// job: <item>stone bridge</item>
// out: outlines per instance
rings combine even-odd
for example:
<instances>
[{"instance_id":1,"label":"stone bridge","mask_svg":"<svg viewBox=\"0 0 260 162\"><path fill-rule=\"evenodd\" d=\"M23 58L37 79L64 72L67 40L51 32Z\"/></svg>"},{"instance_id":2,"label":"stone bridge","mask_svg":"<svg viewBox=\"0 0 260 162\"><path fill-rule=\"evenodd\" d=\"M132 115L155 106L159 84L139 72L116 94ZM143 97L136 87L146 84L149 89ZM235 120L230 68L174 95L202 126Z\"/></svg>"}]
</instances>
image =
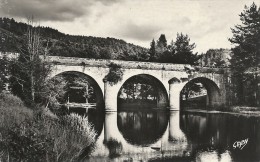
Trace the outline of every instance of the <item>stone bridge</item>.
<instances>
[{"instance_id":1,"label":"stone bridge","mask_svg":"<svg viewBox=\"0 0 260 162\"><path fill-rule=\"evenodd\" d=\"M158 106L163 105L167 106L171 110L180 110L180 92L186 84L192 80L197 80L203 84L207 90L208 97L207 101L207 105L212 106L223 106L227 103L226 94L227 70L222 68L211 68L193 67L189 65L181 64L158 63L129 61L95 59L75 58L68 57L50 56L45 59L52 64L52 72L50 76L51 78L62 73L76 73L84 77L91 79L95 86L94 87L97 92L97 97L101 99L96 103L99 104L104 103L105 109L107 111L117 111L117 105L118 93L123 84L131 77L140 75L145 77L149 80L152 80L158 83L159 88L158 93ZM109 84L108 82L104 81L105 76L109 73L109 65L112 63L120 65L123 71L123 76L121 81L114 85Z\"/></svg>"}]
</instances>

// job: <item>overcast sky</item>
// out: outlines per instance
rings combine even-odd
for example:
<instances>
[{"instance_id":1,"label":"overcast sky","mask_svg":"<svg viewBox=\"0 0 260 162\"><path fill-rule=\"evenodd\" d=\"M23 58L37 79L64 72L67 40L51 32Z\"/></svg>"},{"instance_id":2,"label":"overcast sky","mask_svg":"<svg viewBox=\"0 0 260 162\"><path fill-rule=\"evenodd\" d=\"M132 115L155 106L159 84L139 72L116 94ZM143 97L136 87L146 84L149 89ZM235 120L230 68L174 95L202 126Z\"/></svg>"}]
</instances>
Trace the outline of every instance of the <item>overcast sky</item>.
<instances>
[{"instance_id":1,"label":"overcast sky","mask_svg":"<svg viewBox=\"0 0 260 162\"><path fill-rule=\"evenodd\" d=\"M230 28L236 24L240 23L239 16L245 5L249 6L254 2L260 7L260 0L170 0L82 0L0 0L0 16L12 17L19 21L23 21L28 16L33 15L40 21L41 26L49 26L67 34L92 36L103 37L112 37L124 40L131 43L145 47L149 47L152 39L157 40L160 34L165 34L168 42L169 43L176 38L176 34L181 32L190 36L191 42L195 42L197 46L195 51L204 52L211 48L231 48L231 44L228 40L232 35Z\"/></svg>"}]
</instances>

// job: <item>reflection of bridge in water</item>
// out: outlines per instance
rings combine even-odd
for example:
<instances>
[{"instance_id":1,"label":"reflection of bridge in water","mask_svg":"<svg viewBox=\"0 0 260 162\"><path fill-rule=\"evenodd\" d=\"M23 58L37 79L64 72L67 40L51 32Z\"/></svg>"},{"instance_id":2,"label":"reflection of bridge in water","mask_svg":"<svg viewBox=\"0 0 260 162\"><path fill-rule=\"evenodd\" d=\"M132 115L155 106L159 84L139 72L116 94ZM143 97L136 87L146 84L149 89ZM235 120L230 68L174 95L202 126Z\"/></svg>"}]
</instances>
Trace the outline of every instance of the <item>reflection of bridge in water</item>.
<instances>
[{"instance_id":1,"label":"reflection of bridge in water","mask_svg":"<svg viewBox=\"0 0 260 162\"><path fill-rule=\"evenodd\" d=\"M157 158L162 159L168 157L181 157L185 159L181 161L195 161L208 158L217 159L220 161L238 161L244 159L241 161L259 161L260 157L257 150L260 150L259 143L260 139L258 135L260 129L259 122L259 118L253 117L249 118L245 116L243 117L229 114L199 113L181 112L177 111L165 112L158 112L154 113L150 112L143 113L137 112L133 115L132 111L128 112L110 112L105 114L103 128L96 142L96 148L91 156L91 160L102 161L107 160L107 157L116 152L121 155L117 160L121 161L131 159L134 161L155 159ZM233 148L234 141L245 138L250 138L252 142L245 147L242 152L239 150ZM159 130L159 139L157 135L143 129L143 131L139 131L143 126L156 125L156 123L160 125L154 127L156 132L159 127L163 127L163 131ZM124 131L121 126L128 127L136 130L137 135L133 135L132 137L126 137L124 133L129 133ZM146 137L148 139L154 138L155 140L147 140L144 142L140 141L140 136ZM107 145L108 141L116 142L112 147ZM146 123L142 122L142 120L146 120ZM139 115L141 119L137 119Z\"/></svg>"},{"instance_id":2,"label":"reflection of bridge in water","mask_svg":"<svg viewBox=\"0 0 260 162\"><path fill-rule=\"evenodd\" d=\"M137 76L141 76L146 78L147 82L152 81L158 83L157 100L157 107L169 107L170 110L180 110L180 94L184 86L191 81L197 81L203 84L207 91L207 106L222 106L227 104L227 92L226 88L228 84L228 72L226 69L208 68L197 68L195 69L189 65L160 63L142 62L111 60L102 60L78 58L58 57L53 56L46 59L53 64L51 78L57 75L65 73L75 73L82 77L86 77L90 79L94 86L97 102L96 100L97 107L105 107L105 111L117 111L118 94L123 84L132 77ZM123 73L122 80L112 86L108 81L104 80L105 76L109 73L109 66L112 62L122 67Z\"/></svg>"},{"instance_id":3,"label":"reflection of bridge in water","mask_svg":"<svg viewBox=\"0 0 260 162\"><path fill-rule=\"evenodd\" d=\"M123 124L125 122L130 120L126 118L122 121L118 121L120 116L118 113L114 112L106 113L102 132L98 138L96 144L96 148L92 155L95 159L98 157L107 157L117 148L110 148L105 145L107 142L112 141L118 143L119 151L121 155L125 155L130 156L135 160L146 159L153 157L164 155L165 156L167 155L184 156L183 153L188 151L187 145L187 141L186 137L180 128L179 122L180 116L178 111L167 113L169 112L157 112L152 116L149 117L152 118L158 123L161 123L157 126L166 128L160 133L159 137L146 137L149 138L156 138L155 141L150 141L146 143L140 142L138 145L138 142L133 144L130 140L125 138L123 134L122 130L119 129L119 125ZM147 132L143 132L139 136L143 135L150 136L154 136ZM135 140L136 136L133 136L131 140ZM150 114L151 116L151 113L147 113L148 119ZM125 117L126 117L124 113L120 115ZM144 125L148 123L140 123Z\"/></svg>"}]
</instances>

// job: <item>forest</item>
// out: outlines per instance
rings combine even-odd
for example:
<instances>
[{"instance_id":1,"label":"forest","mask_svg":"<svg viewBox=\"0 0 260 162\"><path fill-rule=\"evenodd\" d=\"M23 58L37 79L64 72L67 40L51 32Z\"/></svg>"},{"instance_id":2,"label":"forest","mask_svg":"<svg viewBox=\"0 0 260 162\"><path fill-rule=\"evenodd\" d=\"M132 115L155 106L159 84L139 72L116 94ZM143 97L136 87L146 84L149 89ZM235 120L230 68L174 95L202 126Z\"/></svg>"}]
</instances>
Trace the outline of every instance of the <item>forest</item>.
<instances>
[{"instance_id":1,"label":"forest","mask_svg":"<svg viewBox=\"0 0 260 162\"><path fill-rule=\"evenodd\" d=\"M177 63L182 63L195 64L200 57L192 51L196 47L195 43L190 43L190 39L189 36L178 32L177 36L176 41L172 40L170 44L167 44L166 36L162 33L157 41L152 40L149 49L125 42L126 41L114 38L104 38L89 36L82 36L70 35L62 33L55 29L49 27L37 26L35 27L39 34L43 46L48 55L70 57L92 58L99 59L111 59L131 61L141 61ZM0 30L1 43L0 52L15 52L20 53L19 48L17 48L22 41L26 35L29 25L26 23L18 22L13 19L7 18L0 18Z\"/></svg>"}]
</instances>

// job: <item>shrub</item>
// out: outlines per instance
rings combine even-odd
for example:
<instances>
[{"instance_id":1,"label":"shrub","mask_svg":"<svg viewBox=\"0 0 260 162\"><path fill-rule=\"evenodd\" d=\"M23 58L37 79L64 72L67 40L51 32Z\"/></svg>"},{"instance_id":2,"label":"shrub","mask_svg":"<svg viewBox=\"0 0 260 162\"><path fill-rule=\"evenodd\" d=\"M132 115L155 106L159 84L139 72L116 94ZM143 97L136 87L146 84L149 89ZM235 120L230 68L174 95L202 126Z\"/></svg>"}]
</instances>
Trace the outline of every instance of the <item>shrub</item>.
<instances>
[{"instance_id":1,"label":"shrub","mask_svg":"<svg viewBox=\"0 0 260 162\"><path fill-rule=\"evenodd\" d=\"M59 118L54 118L41 112L36 112L23 106L22 101L18 98L9 94L0 94L0 161L77 161L86 157L91 151L94 145L96 132L93 129L92 125L88 122L86 118L74 114L63 116Z\"/></svg>"},{"instance_id":2,"label":"shrub","mask_svg":"<svg viewBox=\"0 0 260 162\"><path fill-rule=\"evenodd\" d=\"M14 125L18 125L28 119L32 119L33 117L33 111L29 109L24 106L22 101L18 97L14 96L9 93L0 93L0 131L3 129L11 129Z\"/></svg>"},{"instance_id":3,"label":"shrub","mask_svg":"<svg viewBox=\"0 0 260 162\"><path fill-rule=\"evenodd\" d=\"M57 161L76 160L84 158L91 153L89 149L87 148L92 147L92 146L95 141L95 138L96 134L92 126L88 121L87 118L80 116L76 114L70 114L72 115L67 115L60 118L58 122L54 124L50 122L48 122L45 124L47 128L47 133L54 137L56 137L54 140L54 145L53 149L56 154L56 159Z\"/></svg>"},{"instance_id":4,"label":"shrub","mask_svg":"<svg viewBox=\"0 0 260 162\"><path fill-rule=\"evenodd\" d=\"M110 85L114 85L118 83L118 82L122 80L123 74L123 72L121 66L114 63L110 63L109 66L109 73L105 76L104 80L109 82Z\"/></svg>"}]
</instances>

